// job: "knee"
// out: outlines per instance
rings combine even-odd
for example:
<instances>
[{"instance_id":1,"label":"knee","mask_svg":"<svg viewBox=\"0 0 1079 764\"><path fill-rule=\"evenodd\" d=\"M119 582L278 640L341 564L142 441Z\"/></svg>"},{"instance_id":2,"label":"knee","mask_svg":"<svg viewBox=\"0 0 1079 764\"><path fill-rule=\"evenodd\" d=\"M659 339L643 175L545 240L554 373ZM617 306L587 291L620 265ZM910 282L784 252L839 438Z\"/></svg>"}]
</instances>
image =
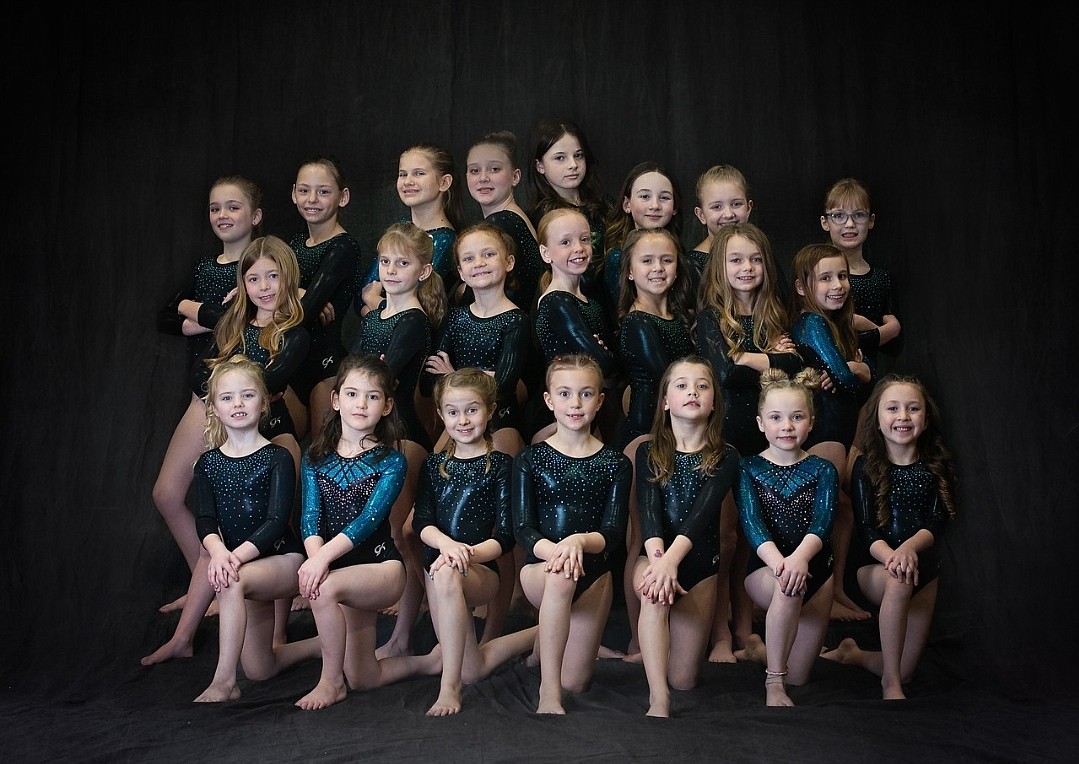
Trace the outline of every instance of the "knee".
<instances>
[{"instance_id":1,"label":"knee","mask_svg":"<svg viewBox=\"0 0 1079 764\"><path fill-rule=\"evenodd\" d=\"M563 689L574 694L581 694L587 691L590 685L591 676L585 676L587 677L576 678L568 680L563 679Z\"/></svg>"},{"instance_id":2,"label":"knee","mask_svg":"<svg viewBox=\"0 0 1079 764\"><path fill-rule=\"evenodd\" d=\"M452 568L446 564L433 573L433 582L436 593L441 597L453 595L463 590L463 577L457 570Z\"/></svg>"},{"instance_id":3,"label":"knee","mask_svg":"<svg viewBox=\"0 0 1079 764\"><path fill-rule=\"evenodd\" d=\"M698 685L698 672L694 670L672 668L669 673L668 682L671 688L681 691L693 690Z\"/></svg>"}]
</instances>

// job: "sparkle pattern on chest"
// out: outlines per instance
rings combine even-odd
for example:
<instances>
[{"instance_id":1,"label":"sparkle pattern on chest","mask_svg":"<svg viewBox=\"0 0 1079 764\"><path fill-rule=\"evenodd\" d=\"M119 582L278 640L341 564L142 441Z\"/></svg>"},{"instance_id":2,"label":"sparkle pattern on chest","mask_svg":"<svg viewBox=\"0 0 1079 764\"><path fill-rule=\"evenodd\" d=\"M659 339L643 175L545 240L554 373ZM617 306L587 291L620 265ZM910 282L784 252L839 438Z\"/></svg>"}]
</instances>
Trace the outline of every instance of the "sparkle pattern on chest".
<instances>
[{"instance_id":1,"label":"sparkle pattern on chest","mask_svg":"<svg viewBox=\"0 0 1079 764\"><path fill-rule=\"evenodd\" d=\"M370 499L381 477L380 473L357 474L351 467L351 460L343 459L328 472L317 472L316 478L323 501L324 511L320 519L320 530L325 532L324 538L328 538L338 533L356 518Z\"/></svg>"},{"instance_id":2,"label":"sparkle pattern on chest","mask_svg":"<svg viewBox=\"0 0 1079 764\"><path fill-rule=\"evenodd\" d=\"M774 535L789 539L802 537L813 521L817 482L815 474L804 472L797 464L789 466L774 465L755 477L760 487L758 493L768 524Z\"/></svg>"}]
</instances>

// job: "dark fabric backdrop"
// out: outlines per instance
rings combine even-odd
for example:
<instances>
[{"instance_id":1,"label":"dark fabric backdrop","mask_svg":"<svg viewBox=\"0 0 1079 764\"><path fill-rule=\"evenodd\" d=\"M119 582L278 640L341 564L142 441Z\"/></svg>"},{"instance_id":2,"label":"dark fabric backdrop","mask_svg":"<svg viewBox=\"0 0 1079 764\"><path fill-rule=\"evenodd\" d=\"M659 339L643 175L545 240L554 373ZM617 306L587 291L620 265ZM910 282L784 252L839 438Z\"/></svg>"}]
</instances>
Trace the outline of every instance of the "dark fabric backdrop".
<instances>
[{"instance_id":1,"label":"dark fabric backdrop","mask_svg":"<svg viewBox=\"0 0 1079 764\"><path fill-rule=\"evenodd\" d=\"M264 231L287 237L303 225L288 197L296 169L310 155L329 152L343 159L353 196L343 218L369 258L381 229L404 212L394 187L399 152L418 140L444 144L462 166L468 144L490 129L512 129L527 154L531 127L542 117L577 120L590 139L606 189L614 195L629 167L647 158L662 162L680 177L686 245L702 236L691 210L696 176L713 163L734 163L749 179L754 221L767 232L785 269L799 246L823 238L818 221L825 189L842 175L858 176L873 194L877 222L865 250L871 263L891 269L901 307L905 347L894 368L921 376L940 402L962 475L962 517L950 530L936 628L959 642L967 679L1016 696L1070 694L1075 689L1076 598L1072 576L1077 525L1076 281L1075 10L1026 5L1003 11L988 3L841 4L773 2L407 2L248 3L123 7L84 4L64 13L22 8L10 14L3 54L7 133L3 272L11 342L4 361L0 568L0 677L7 692L82 698L158 644L157 606L186 584L184 563L151 501L150 488L185 401L182 340L155 332L154 313L188 279L197 256L216 248L206 217L206 193L216 176L237 172L255 178L266 192ZM480 213L464 192L468 216Z\"/></svg>"}]
</instances>

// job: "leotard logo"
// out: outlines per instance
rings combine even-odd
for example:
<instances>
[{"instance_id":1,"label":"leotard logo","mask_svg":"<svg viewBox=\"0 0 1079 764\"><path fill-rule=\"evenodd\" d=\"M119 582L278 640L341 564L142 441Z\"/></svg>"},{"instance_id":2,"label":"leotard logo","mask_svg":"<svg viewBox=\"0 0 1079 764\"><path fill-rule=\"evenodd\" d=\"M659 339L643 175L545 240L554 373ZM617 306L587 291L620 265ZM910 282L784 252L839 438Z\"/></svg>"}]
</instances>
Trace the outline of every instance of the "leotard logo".
<instances>
[{"instance_id":1,"label":"leotard logo","mask_svg":"<svg viewBox=\"0 0 1079 764\"><path fill-rule=\"evenodd\" d=\"M383 542L375 547L374 552L376 557L381 555L385 550L386 548L386 542Z\"/></svg>"},{"instance_id":2,"label":"leotard logo","mask_svg":"<svg viewBox=\"0 0 1079 764\"><path fill-rule=\"evenodd\" d=\"M321 361L323 369L327 368L334 363L334 357L335 356L331 355L326 357Z\"/></svg>"}]
</instances>

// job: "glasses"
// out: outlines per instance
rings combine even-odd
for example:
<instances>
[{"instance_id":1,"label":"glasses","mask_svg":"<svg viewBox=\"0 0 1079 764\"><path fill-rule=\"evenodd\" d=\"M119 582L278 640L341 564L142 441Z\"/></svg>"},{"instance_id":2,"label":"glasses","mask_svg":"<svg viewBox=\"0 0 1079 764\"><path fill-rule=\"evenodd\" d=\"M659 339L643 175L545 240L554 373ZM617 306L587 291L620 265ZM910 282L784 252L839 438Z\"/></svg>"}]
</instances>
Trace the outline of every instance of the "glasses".
<instances>
[{"instance_id":1,"label":"glasses","mask_svg":"<svg viewBox=\"0 0 1079 764\"><path fill-rule=\"evenodd\" d=\"M845 225L848 219L852 219L857 225L865 224L870 218L872 214L864 210L859 210L849 213L845 211L839 210L825 213L825 216L829 219L831 223L838 225Z\"/></svg>"}]
</instances>

